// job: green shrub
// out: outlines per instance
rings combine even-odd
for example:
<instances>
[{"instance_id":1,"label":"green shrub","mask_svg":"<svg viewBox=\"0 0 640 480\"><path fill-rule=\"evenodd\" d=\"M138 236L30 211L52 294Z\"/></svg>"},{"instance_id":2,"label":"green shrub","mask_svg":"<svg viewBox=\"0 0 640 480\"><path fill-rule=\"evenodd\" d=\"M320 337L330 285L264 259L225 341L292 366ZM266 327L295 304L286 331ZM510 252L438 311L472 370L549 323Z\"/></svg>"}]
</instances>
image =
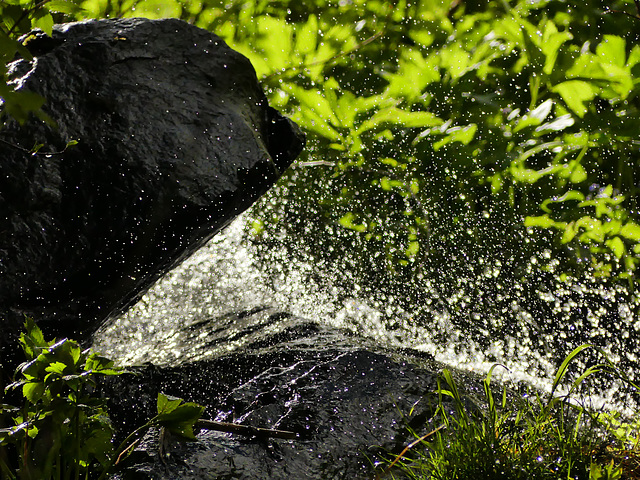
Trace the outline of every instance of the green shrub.
<instances>
[{"instance_id":1,"label":"green shrub","mask_svg":"<svg viewBox=\"0 0 640 480\"><path fill-rule=\"evenodd\" d=\"M25 480L30 479L37 480L105 477L119 460L126 458L136 444L138 439L151 428L163 428L182 439L195 440L193 426L203 413L203 407L161 394L158 395L157 415L133 432L116 448L113 444L114 431L107 412L106 400L96 392L97 378L125 373L122 369L114 367L113 362L89 350L84 350L74 340L47 341L32 319L25 322L25 332L20 335L20 343L27 360L17 368L15 381L6 387L4 397L13 398L20 392L22 401L17 406L0 402L0 478Z\"/></svg>"}]
</instances>

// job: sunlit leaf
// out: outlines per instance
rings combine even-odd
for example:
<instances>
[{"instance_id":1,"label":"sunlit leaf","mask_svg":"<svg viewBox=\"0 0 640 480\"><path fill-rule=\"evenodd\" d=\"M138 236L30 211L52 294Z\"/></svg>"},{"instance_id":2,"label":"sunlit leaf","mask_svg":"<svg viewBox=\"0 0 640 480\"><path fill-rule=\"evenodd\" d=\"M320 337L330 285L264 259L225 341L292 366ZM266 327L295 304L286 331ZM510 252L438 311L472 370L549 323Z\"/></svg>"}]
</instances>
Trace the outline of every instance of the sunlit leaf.
<instances>
[{"instance_id":1,"label":"sunlit leaf","mask_svg":"<svg viewBox=\"0 0 640 480\"><path fill-rule=\"evenodd\" d=\"M585 103L593 100L598 91L596 87L590 83L580 80L568 80L552 87L552 90L560 95L568 107L576 113L579 117L583 118L587 110Z\"/></svg>"},{"instance_id":2,"label":"sunlit leaf","mask_svg":"<svg viewBox=\"0 0 640 480\"><path fill-rule=\"evenodd\" d=\"M605 62L620 67L624 67L626 63L626 43L625 39L619 36L609 35L604 35L602 40L596 47L596 54Z\"/></svg>"},{"instance_id":3,"label":"sunlit leaf","mask_svg":"<svg viewBox=\"0 0 640 480\"><path fill-rule=\"evenodd\" d=\"M627 60L627 65L625 65L629 68L633 67L639 63L640 63L640 45L635 44L631 50L631 51Z\"/></svg>"},{"instance_id":4,"label":"sunlit leaf","mask_svg":"<svg viewBox=\"0 0 640 480\"><path fill-rule=\"evenodd\" d=\"M605 239L605 232L602 225L602 222L589 216L583 216L575 222L576 229L581 228L583 229L583 233L579 237L584 241L594 240L599 243L603 243Z\"/></svg>"},{"instance_id":5,"label":"sunlit leaf","mask_svg":"<svg viewBox=\"0 0 640 480\"><path fill-rule=\"evenodd\" d=\"M360 133L381 126L395 125L400 128L422 128L436 126L443 124L442 120L432 113L423 111L409 111L395 107L390 107L377 112L369 119L363 122L358 129Z\"/></svg>"},{"instance_id":6,"label":"sunlit leaf","mask_svg":"<svg viewBox=\"0 0 640 480\"><path fill-rule=\"evenodd\" d=\"M444 138L433 144L433 148L437 151L443 146L450 143L457 142L467 145L473 140L477 130L477 124L471 124L463 127L453 127L446 130L446 135Z\"/></svg>"},{"instance_id":7,"label":"sunlit leaf","mask_svg":"<svg viewBox=\"0 0 640 480\"><path fill-rule=\"evenodd\" d=\"M511 168L510 172L514 180L518 182L525 183L535 183L544 175L539 172L533 169L527 168L513 164Z\"/></svg>"},{"instance_id":8,"label":"sunlit leaf","mask_svg":"<svg viewBox=\"0 0 640 480\"><path fill-rule=\"evenodd\" d=\"M32 22L32 26L40 29L45 33L50 36L52 35L52 30L54 23L53 16L46 10L42 9L35 12Z\"/></svg>"},{"instance_id":9,"label":"sunlit leaf","mask_svg":"<svg viewBox=\"0 0 640 480\"><path fill-rule=\"evenodd\" d=\"M37 403L41 398L45 390L45 386L43 382L29 382L23 385L23 395L27 400L33 404Z\"/></svg>"},{"instance_id":10,"label":"sunlit leaf","mask_svg":"<svg viewBox=\"0 0 640 480\"><path fill-rule=\"evenodd\" d=\"M46 5L50 11L68 14L76 14L82 11L82 9L77 1L67 0L50 0Z\"/></svg>"},{"instance_id":11,"label":"sunlit leaf","mask_svg":"<svg viewBox=\"0 0 640 480\"><path fill-rule=\"evenodd\" d=\"M441 50L439 55L441 67L448 71L450 76L455 79L461 77L467 70L470 65L470 55L458 44L453 44L451 47Z\"/></svg>"},{"instance_id":12,"label":"sunlit leaf","mask_svg":"<svg viewBox=\"0 0 640 480\"><path fill-rule=\"evenodd\" d=\"M544 133L550 131L561 131L575 124L573 117L569 114L565 114L560 116L549 122L543 124L536 128L536 132L540 133Z\"/></svg>"},{"instance_id":13,"label":"sunlit leaf","mask_svg":"<svg viewBox=\"0 0 640 480\"><path fill-rule=\"evenodd\" d=\"M566 30L558 32L557 28L551 20L547 20L545 24L541 46L542 51L546 57L543 69L544 73L548 75L552 73L557 59L560 47L567 41L572 39L573 35Z\"/></svg>"},{"instance_id":14,"label":"sunlit leaf","mask_svg":"<svg viewBox=\"0 0 640 480\"><path fill-rule=\"evenodd\" d=\"M68 366L64 363L58 361L54 361L47 366L45 370L46 372L55 373L62 375L67 367Z\"/></svg>"},{"instance_id":15,"label":"sunlit leaf","mask_svg":"<svg viewBox=\"0 0 640 480\"><path fill-rule=\"evenodd\" d=\"M609 247L616 257L616 258L620 259L625 255L626 249L623 241L617 236L605 241L605 244Z\"/></svg>"},{"instance_id":16,"label":"sunlit leaf","mask_svg":"<svg viewBox=\"0 0 640 480\"><path fill-rule=\"evenodd\" d=\"M554 204L561 203L569 201L576 201L580 202L584 200L584 195L582 192L575 190L571 190L558 197L556 197L544 200L541 205L541 209L548 213L552 213L548 205Z\"/></svg>"},{"instance_id":17,"label":"sunlit leaf","mask_svg":"<svg viewBox=\"0 0 640 480\"><path fill-rule=\"evenodd\" d=\"M640 242L640 225L633 222L629 222L622 226L620 231L620 235L628 239L633 241Z\"/></svg>"},{"instance_id":18,"label":"sunlit leaf","mask_svg":"<svg viewBox=\"0 0 640 480\"><path fill-rule=\"evenodd\" d=\"M135 13L140 16L153 19L179 17L182 12L182 7L180 3L174 0L142 0L137 3Z\"/></svg>"},{"instance_id":19,"label":"sunlit leaf","mask_svg":"<svg viewBox=\"0 0 640 480\"><path fill-rule=\"evenodd\" d=\"M183 401L182 399L174 397L169 396L159 392L157 399L157 410L158 414L167 414L171 412L177 408Z\"/></svg>"},{"instance_id":20,"label":"sunlit leaf","mask_svg":"<svg viewBox=\"0 0 640 480\"><path fill-rule=\"evenodd\" d=\"M526 116L536 119L540 123L545 120L551 111L554 103L552 99L548 99L542 103L537 107L532 110Z\"/></svg>"},{"instance_id":21,"label":"sunlit leaf","mask_svg":"<svg viewBox=\"0 0 640 480\"><path fill-rule=\"evenodd\" d=\"M355 216L353 212L348 212L339 219L339 224L348 229L353 230L359 232L363 232L367 230L367 226L363 224L359 224L355 223Z\"/></svg>"},{"instance_id":22,"label":"sunlit leaf","mask_svg":"<svg viewBox=\"0 0 640 480\"><path fill-rule=\"evenodd\" d=\"M560 240L562 244L565 244L571 241L576 236L577 232L573 223L569 223L563 231L562 233L561 240Z\"/></svg>"},{"instance_id":23,"label":"sunlit leaf","mask_svg":"<svg viewBox=\"0 0 640 480\"><path fill-rule=\"evenodd\" d=\"M408 258L412 258L416 256L418 253L420 248L420 244L419 241L413 240L415 241L410 241L406 250L405 249L405 254Z\"/></svg>"},{"instance_id":24,"label":"sunlit leaf","mask_svg":"<svg viewBox=\"0 0 640 480\"><path fill-rule=\"evenodd\" d=\"M390 73L385 75L388 85L385 91L385 95L392 98L405 98L410 104L417 100L423 93L427 85L440 80L440 73L438 67L438 60L437 56L430 56L425 58L421 52L415 49L400 50L400 55L398 71Z\"/></svg>"},{"instance_id":25,"label":"sunlit leaf","mask_svg":"<svg viewBox=\"0 0 640 480\"><path fill-rule=\"evenodd\" d=\"M309 54L315 51L317 46L318 32L319 34L318 18L314 15L309 15L307 22L295 31L295 49L301 54Z\"/></svg>"},{"instance_id":26,"label":"sunlit leaf","mask_svg":"<svg viewBox=\"0 0 640 480\"><path fill-rule=\"evenodd\" d=\"M540 216L529 216L525 217L524 225L527 227L531 227L550 228L556 226L556 222L547 215Z\"/></svg>"}]
</instances>

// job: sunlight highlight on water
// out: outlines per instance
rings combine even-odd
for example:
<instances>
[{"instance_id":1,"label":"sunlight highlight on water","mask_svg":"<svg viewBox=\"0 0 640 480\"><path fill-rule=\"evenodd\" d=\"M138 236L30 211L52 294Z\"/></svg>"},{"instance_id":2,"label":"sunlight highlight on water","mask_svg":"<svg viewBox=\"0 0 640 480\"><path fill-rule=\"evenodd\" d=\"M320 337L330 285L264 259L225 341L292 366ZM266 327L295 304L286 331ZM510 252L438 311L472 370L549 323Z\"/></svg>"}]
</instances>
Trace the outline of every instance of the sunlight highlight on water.
<instances>
[{"instance_id":1,"label":"sunlight highlight on water","mask_svg":"<svg viewBox=\"0 0 640 480\"><path fill-rule=\"evenodd\" d=\"M252 214L250 210L185 262L162 279L130 311L102 330L96 337L95 348L125 364L153 363L166 364L203 358L202 354L193 355L194 344L207 342L207 338L190 336L185 342L185 328L213 319L212 323L232 321L229 317L239 312L249 312L267 306L321 323L348 330L386 345L414 348L432 354L435 359L447 365L484 375L496 362L509 368L496 370L496 377L525 382L548 390L558 365L557 350L572 344L567 337L586 326L578 323L552 330L531 312L524 309L518 298L512 298L508 306L515 314L518 325L507 334L494 338L478 338L505 320L487 311L486 317L477 311L466 320L477 324L467 329L455 316L471 300L463 287L475 279L460 279L460 294L436 302L438 289L433 280L418 279L428 300L413 312L398 308L390 298L387 304L360 294L360 287L355 283L348 292L334 283L335 275L345 265L339 265L331 271L321 264L287 257L286 253L270 255L268 272L260 260L258 251L252 243L246 225ZM586 317L591 322L588 340L602 339L601 345L615 361L623 357L634 360L634 350L623 345L635 345L635 334L639 326L633 315L634 306L623 304L616 313L626 322L614 333L599 325L608 315L607 309L590 311ZM585 295L616 296L616 289L585 292L582 284L564 284L553 292L535 292L542 302L552 306L561 321L570 322L574 310L587 307L575 303L576 291ZM208 354L214 356L230 352L244 345L243 340L229 342ZM485 267L486 278L498 277L499 264ZM505 290L504 297L526 295L516 286Z\"/></svg>"}]
</instances>

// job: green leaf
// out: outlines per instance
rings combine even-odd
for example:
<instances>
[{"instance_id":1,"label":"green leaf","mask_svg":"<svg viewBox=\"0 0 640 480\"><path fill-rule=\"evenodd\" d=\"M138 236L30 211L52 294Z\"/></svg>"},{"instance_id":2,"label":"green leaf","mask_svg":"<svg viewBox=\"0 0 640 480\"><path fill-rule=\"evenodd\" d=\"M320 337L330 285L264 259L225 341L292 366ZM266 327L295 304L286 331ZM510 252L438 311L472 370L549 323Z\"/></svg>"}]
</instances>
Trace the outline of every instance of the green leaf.
<instances>
[{"instance_id":1,"label":"green leaf","mask_svg":"<svg viewBox=\"0 0 640 480\"><path fill-rule=\"evenodd\" d=\"M640 242L640 225L633 222L629 222L621 227L620 235L628 239L633 241Z\"/></svg>"},{"instance_id":2,"label":"green leaf","mask_svg":"<svg viewBox=\"0 0 640 480\"><path fill-rule=\"evenodd\" d=\"M367 226L363 224L357 224L354 222L355 216L353 212L348 212L339 219L339 224L348 229L353 230L359 232L363 232L367 230Z\"/></svg>"},{"instance_id":3,"label":"green leaf","mask_svg":"<svg viewBox=\"0 0 640 480\"><path fill-rule=\"evenodd\" d=\"M616 257L616 258L621 259L626 253L626 249L624 243L620 238L617 236L605 241L605 245L609 247Z\"/></svg>"},{"instance_id":4,"label":"green leaf","mask_svg":"<svg viewBox=\"0 0 640 480\"><path fill-rule=\"evenodd\" d=\"M573 240L578 232L575 228L575 224L571 221L566 227L562 233L560 243L565 244Z\"/></svg>"},{"instance_id":5,"label":"green leaf","mask_svg":"<svg viewBox=\"0 0 640 480\"><path fill-rule=\"evenodd\" d=\"M446 132L447 136L433 145L434 150L439 150L443 146L450 143L457 142L467 145L474 139L477 129L477 124L471 124L463 127L458 126L447 129Z\"/></svg>"},{"instance_id":6,"label":"green leaf","mask_svg":"<svg viewBox=\"0 0 640 480\"><path fill-rule=\"evenodd\" d=\"M585 102L590 102L595 96L598 93L599 89L591 83L580 80L568 80L552 87L552 90L560 95L568 107L576 113L580 118L584 117L587 110L585 106Z\"/></svg>"},{"instance_id":7,"label":"green leaf","mask_svg":"<svg viewBox=\"0 0 640 480\"><path fill-rule=\"evenodd\" d=\"M95 421L98 416L91 417L90 429L85 433L86 437L81 446L81 456L87 460L94 456L103 466L107 465L113 452L114 448L112 443L113 431L111 423L106 415L101 415L100 421Z\"/></svg>"},{"instance_id":8,"label":"green leaf","mask_svg":"<svg viewBox=\"0 0 640 480\"><path fill-rule=\"evenodd\" d=\"M176 397L168 396L162 393L159 393L157 399L157 411L159 415L168 414L175 410L183 401L182 399Z\"/></svg>"},{"instance_id":9,"label":"green leaf","mask_svg":"<svg viewBox=\"0 0 640 480\"><path fill-rule=\"evenodd\" d=\"M11 91L7 94L3 94L4 101L2 114L7 115L22 123L28 120L30 114L34 114L43 120L46 115L40 110L44 103L44 98L33 92L21 90L22 91Z\"/></svg>"},{"instance_id":10,"label":"green leaf","mask_svg":"<svg viewBox=\"0 0 640 480\"><path fill-rule=\"evenodd\" d=\"M172 0L143 0L135 4L136 6L135 10L137 16L153 19L172 18L179 18L182 12L182 7L179 2Z\"/></svg>"},{"instance_id":11,"label":"green leaf","mask_svg":"<svg viewBox=\"0 0 640 480\"><path fill-rule=\"evenodd\" d=\"M603 39L596 47L596 54L601 58L603 62L614 65L621 68L625 66L626 62L626 42L624 38L612 35L604 35Z\"/></svg>"},{"instance_id":12,"label":"green leaf","mask_svg":"<svg viewBox=\"0 0 640 480\"><path fill-rule=\"evenodd\" d=\"M409 258L413 258L418 254L420 247L420 242L416 240L408 242L408 246L405 251L405 255Z\"/></svg>"},{"instance_id":13,"label":"green leaf","mask_svg":"<svg viewBox=\"0 0 640 480\"><path fill-rule=\"evenodd\" d=\"M568 367L579 354L583 351L593 347L589 344L584 344L574 349L568 356L567 356L558 369L555 376L552 387L551 392L552 397L556 391L563 381L567 373Z\"/></svg>"},{"instance_id":14,"label":"green leaf","mask_svg":"<svg viewBox=\"0 0 640 480\"><path fill-rule=\"evenodd\" d=\"M53 373L57 373L61 375L63 375L65 370L67 368L67 364L57 361L50 363L45 369L46 372Z\"/></svg>"},{"instance_id":15,"label":"green leaf","mask_svg":"<svg viewBox=\"0 0 640 480\"><path fill-rule=\"evenodd\" d=\"M584 200L584 195L580 192L575 190L571 190L559 197L556 197L544 200L541 205L541 209L547 213L551 213L551 209L549 207L550 204L566 202L567 201L576 201L580 202Z\"/></svg>"},{"instance_id":16,"label":"green leaf","mask_svg":"<svg viewBox=\"0 0 640 480\"><path fill-rule=\"evenodd\" d=\"M34 17L32 21L32 27L41 29L44 32L49 36L53 35L52 34L52 30L54 23L53 17L46 9L40 9L35 11Z\"/></svg>"},{"instance_id":17,"label":"green leaf","mask_svg":"<svg viewBox=\"0 0 640 480\"><path fill-rule=\"evenodd\" d=\"M543 40L541 44L541 49L546 57L543 69L545 74L550 75L553 71L558 55L561 46L567 41L572 39L573 37L570 32L566 31L558 32L557 28L553 22L548 19L545 24L543 35Z\"/></svg>"},{"instance_id":18,"label":"green leaf","mask_svg":"<svg viewBox=\"0 0 640 480\"><path fill-rule=\"evenodd\" d=\"M314 113L314 118L318 118L327 123L329 122L335 126L339 126L339 121L334 112L334 109L337 105L335 92L335 88L329 88L328 81L322 92L314 89L305 89L295 86L289 86L291 92L300 103L300 104ZM307 113L303 111L303 115Z\"/></svg>"},{"instance_id":19,"label":"green leaf","mask_svg":"<svg viewBox=\"0 0 640 480\"><path fill-rule=\"evenodd\" d=\"M193 430L193 426L201 417L205 407L189 402L183 404L181 399L177 399L181 405L173 406L173 400L169 400L170 406L168 411L161 413L157 416L157 421L159 425L167 429L172 433L188 440L196 440Z\"/></svg>"},{"instance_id":20,"label":"green leaf","mask_svg":"<svg viewBox=\"0 0 640 480\"><path fill-rule=\"evenodd\" d=\"M370 130L379 127L392 125L401 128L424 128L442 125L442 120L432 113L424 111L411 111L405 110L395 107L389 107L376 112L372 117L362 123L358 129L358 133Z\"/></svg>"},{"instance_id":21,"label":"green leaf","mask_svg":"<svg viewBox=\"0 0 640 480\"><path fill-rule=\"evenodd\" d=\"M587 173L585 169L580 162L580 159L576 159L571 161L567 164L562 165L557 171L558 175L563 178L568 178L571 183L580 183L588 179Z\"/></svg>"},{"instance_id":22,"label":"green leaf","mask_svg":"<svg viewBox=\"0 0 640 480\"><path fill-rule=\"evenodd\" d=\"M471 57L457 42L448 48L440 50L439 55L441 67L448 71L451 78L456 79L465 74L470 65Z\"/></svg>"},{"instance_id":23,"label":"green leaf","mask_svg":"<svg viewBox=\"0 0 640 480\"><path fill-rule=\"evenodd\" d=\"M114 367L114 362L106 357L101 356L94 352L91 352L87 357L84 367L85 371L97 373L103 375L119 375L125 372L122 368Z\"/></svg>"},{"instance_id":24,"label":"green leaf","mask_svg":"<svg viewBox=\"0 0 640 480\"><path fill-rule=\"evenodd\" d=\"M520 166L514 163L511 167L510 172L513 178L516 182L527 183L534 183L538 181L543 175L543 174L538 171Z\"/></svg>"},{"instance_id":25,"label":"green leaf","mask_svg":"<svg viewBox=\"0 0 640 480\"><path fill-rule=\"evenodd\" d=\"M35 404L41 400L45 390L44 382L28 382L23 385L23 395L27 400L33 404Z\"/></svg>"},{"instance_id":26,"label":"green leaf","mask_svg":"<svg viewBox=\"0 0 640 480\"><path fill-rule=\"evenodd\" d=\"M173 410L160 414L158 418L159 423L166 427L169 427L191 421L195 422L199 419L205 407L189 402L186 403L182 403L174 408Z\"/></svg>"},{"instance_id":27,"label":"green leaf","mask_svg":"<svg viewBox=\"0 0 640 480\"><path fill-rule=\"evenodd\" d=\"M555 221L551 219L548 215L544 215L540 216L529 216L525 217L524 225L527 227L538 227L547 229L553 227L557 225Z\"/></svg>"},{"instance_id":28,"label":"green leaf","mask_svg":"<svg viewBox=\"0 0 640 480\"><path fill-rule=\"evenodd\" d=\"M26 318L24 326L25 332L21 333L19 340L25 354L27 360L32 360L38 356L44 348L48 347L53 343L45 341L45 340L41 330L36 324L34 320L30 318Z\"/></svg>"},{"instance_id":29,"label":"green leaf","mask_svg":"<svg viewBox=\"0 0 640 480\"><path fill-rule=\"evenodd\" d=\"M605 240L605 232L601 221L588 216L583 216L575 222L576 229L581 228L585 231L580 236L581 240L586 242L593 241L599 243L603 243Z\"/></svg>"},{"instance_id":30,"label":"green leaf","mask_svg":"<svg viewBox=\"0 0 640 480\"><path fill-rule=\"evenodd\" d=\"M573 117L569 114L565 114L558 117L549 122L543 124L536 128L536 133L546 133L552 131L561 131L575 124Z\"/></svg>"},{"instance_id":31,"label":"green leaf","mask_svg":"<svg viewBox=\"0 0 640 480\"><path fill-rule=\"evenodd\" d=\"M76 1L66 0L51 0L46 5L49 11L54 12L62 13L72 15L82 12L82 8L80 6Z\"/></svg>"},{"instance_id":32,"label":"green leaf","mask_svg":"<svg viewBox=\"0 0 640 480\"><path fill-rule=\"evenodd\" d=\"M318 23L318 19L316 15L309 15L307 22L295 31L295 50L301 54L309 54L315 51L317 47L318 34L319 28Z\"/></svg>"},{"instance_id":33,"label":"green leaf","mask_svg":"<svg viewBox=\"0 0 640 480\"><path fill-rule=\"evenodd\" d=\"M554 103L552 99L548 99L541 104L530 112L522 117L516 124L512 131L515 133L527 127L532 126L537 126L541 124L546 118L550 113Z\"/></svg>"}]
</instances>

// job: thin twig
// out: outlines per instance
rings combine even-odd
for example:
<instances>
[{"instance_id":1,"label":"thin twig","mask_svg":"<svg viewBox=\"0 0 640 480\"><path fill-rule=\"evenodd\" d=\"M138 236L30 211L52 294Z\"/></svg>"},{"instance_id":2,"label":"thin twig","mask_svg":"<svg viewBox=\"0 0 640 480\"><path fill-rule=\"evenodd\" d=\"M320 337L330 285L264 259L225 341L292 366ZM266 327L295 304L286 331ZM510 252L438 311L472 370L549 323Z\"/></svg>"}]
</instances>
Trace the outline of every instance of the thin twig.
<instances>
[{"instance_id":1,"label":"thin twig","mask_svg":"<svg viewBox=\"0 0 640 480\"><path fill-rule=\"evenodd\" d=\"M384 476L388 474L393 466L403 457L406 452L418 444L437 432L446 427L444 424L438 427L430 432L424 435L413 442L403 449L403 450L393 461L385 470L382 475Z\"/></svg>"},{"instance_id":2,"label":"thin twig","mask_svg":"<svg viewBox=\"0 0 640 480\"><path fill-rule=\"evenodd\" d=\"M336 165L334 164L336 163L323 160L317 160L319 161L299 162L293 165L295 167L305 167L324 166L330 166L332 167Z\"/></svg>"},{"instance_id":3,"label":"thin twig","mask_svg":"<svg viewBox=\"0 0 640 480\"><path fill-rule=\"evenodd\" d=\"M194 426L200 428L210 430L220 431L228 433L234 433L247 436L268 437L287 439L295 439L299 438L299 435L293 432L289 431L260 428L245 425L200 419L196 422Z\"/></svg>"},{"instance_id":4,"label":"thin twig","mask_svg":"<svg viewBox=\"0 0 640 480\"><path fill-rule=\"evenodd\" d=\"M75 143L72 145L68 144L64 149L60 151L50 152L42 152L34 150L29 150L19 145L14 144L10 142L0 138L0 143L4 144L10 147L18 150L26 154L37 156L35 155L43 156L41 155L48 156L53 156L62 155L67 152L68 147L75 145Z\"/></svg>"},{"instance_id":5,"label":"thin twig","mask_svg":"<svg viewBox=\"0 0 640 480\"><path fill-rule=\"evenodd\" d=\"M128 452L133 449L140 443L141 439L139 438L138 438L127 447L118 455L117 459L114 464L114 465L118 465L122 458Z\"/></svg>"},{"instance_id":6,"label":"thin twig","mask_svg":"<svg viewBox=\"0 0 640 480\"><path fill-rule=\"evenodd\" d=\"M640 0L634 0L636 4L636 8L638 9L638 13L637 14L633 14L622 10L618 10L609 8L605 8L605 13L612 14L620 14L628 16L635 19L636 20L640 20Z\"/></svg>"}]
</instances>

